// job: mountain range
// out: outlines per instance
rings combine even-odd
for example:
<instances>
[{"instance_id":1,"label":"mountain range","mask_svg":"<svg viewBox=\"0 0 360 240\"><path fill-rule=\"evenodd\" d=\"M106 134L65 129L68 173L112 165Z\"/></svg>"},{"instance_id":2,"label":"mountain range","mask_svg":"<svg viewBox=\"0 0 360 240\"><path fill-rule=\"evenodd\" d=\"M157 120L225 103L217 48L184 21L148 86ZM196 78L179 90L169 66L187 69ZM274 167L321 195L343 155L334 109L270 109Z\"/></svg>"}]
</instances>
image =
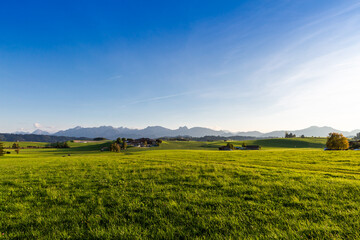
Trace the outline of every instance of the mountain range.
<instances>
[{"instance_id":1,"label":"mountain range","mask_svg":"<svg viewBox=\"0 0 360 240\"><path fill-rule=\"evenodd\" d=\"M185 126L174 130L159 126L152 126L142 129L132 129L124 127L115 128L111 126L89 127L79 127L72 128L54 133L50 133L39 129L30 134L45 135L62 136L71 137L84 137L89 138L104 137L110 139L115 139L119 137L134 138L140 138L144 137L153 138L167 137L186 136L194 137L213 136L221 136L225 137L238 136L244 136L261 138L276 137L284 137L285 132L296 134L298 136L304 135L308 137L314 136L315 137L326 137L329 133L334 132L342 133L344 136L351 137L356 135L356 133L360 132L360 129L349 131L343 131L328 127L323 127L313 126L308 128L297 130L283 130L264 133L258 131L238 132L233 132L222 130L214 130L209 128L197 127L189 128ZM31 133L17 132L15 133L27 134Z\"/></svg>"}]
</instances>

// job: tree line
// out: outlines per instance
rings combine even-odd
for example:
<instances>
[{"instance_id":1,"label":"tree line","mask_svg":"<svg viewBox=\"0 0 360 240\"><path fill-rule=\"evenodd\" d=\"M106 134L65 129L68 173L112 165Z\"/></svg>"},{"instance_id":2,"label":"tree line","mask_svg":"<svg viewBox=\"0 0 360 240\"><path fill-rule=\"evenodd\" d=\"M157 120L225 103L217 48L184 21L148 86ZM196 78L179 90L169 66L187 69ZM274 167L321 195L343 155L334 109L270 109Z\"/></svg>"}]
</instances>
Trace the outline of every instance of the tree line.
<instances>
[{"instance_id":1,"label":"tree line","mask_svg":"<svg viewBox=\"0 0 360 240\"><path fill-rule=\"evenodd\" d=\"M45 142L52 143L69 141L74 140L87 140L89 141L94 139L82 137L79 138L75 137L55 136L46 135L26 134L14 134L0 133L0 141L15 142Z\"/></svg>"}]
</instances>

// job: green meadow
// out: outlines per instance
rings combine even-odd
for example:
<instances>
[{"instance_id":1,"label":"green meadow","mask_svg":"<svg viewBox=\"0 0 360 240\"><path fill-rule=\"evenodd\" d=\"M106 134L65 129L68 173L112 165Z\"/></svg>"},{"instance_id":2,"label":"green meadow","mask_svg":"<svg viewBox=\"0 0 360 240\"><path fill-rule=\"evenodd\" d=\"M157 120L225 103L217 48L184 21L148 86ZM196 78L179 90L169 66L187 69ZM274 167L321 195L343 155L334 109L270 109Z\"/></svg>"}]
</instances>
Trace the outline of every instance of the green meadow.
<instances>
[{"instance_id":1,"label":"green meadow","mask_svg":"<svg viewBox=\"0 0 360 240\"><path fill-rule=\"evenodd\" d=\"M160 147L146 148L130 148L120 153L100 152L100 148L109 143L70 143L71 149L22 149L18 155L12 149L10 154L0 158L0 239L309 239L360 239L360 151L323 151L326 139L317 138L273 139L246 141L247 144L260 144L263 148L259 151L218 151L217 147L227 144L223 142L164 142ZM234 146L239 146L244 142L234 142Z\"/></svg>"}]
</instances>

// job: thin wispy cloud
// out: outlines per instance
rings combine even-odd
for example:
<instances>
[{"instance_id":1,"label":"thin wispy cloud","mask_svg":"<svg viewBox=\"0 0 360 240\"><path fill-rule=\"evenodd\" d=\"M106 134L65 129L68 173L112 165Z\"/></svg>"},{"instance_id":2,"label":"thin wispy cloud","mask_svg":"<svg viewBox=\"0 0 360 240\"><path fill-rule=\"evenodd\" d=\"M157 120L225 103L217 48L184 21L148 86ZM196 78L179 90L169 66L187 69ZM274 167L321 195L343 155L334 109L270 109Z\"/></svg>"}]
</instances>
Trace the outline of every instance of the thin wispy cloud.
<instances>
[{"instance_id":1,"label":"thin wispy cloud","mask_svg":"<svg viewBox=\"0 0 360 240\"><path fill-rule=\"evenodd\" d=\"M357 3L347 5L342 7L339 10L339 7L335 7L335 8L325 12L326 13L323 13L321 17L317 17L303 25L303 28L305 28L322 23L325 23L330 20L336 18L340 16L348 13L352 11L356 10L360 8L360 2L355 2Z\"/></svg>"},{"instance_id":2,"label":"thin wispy cloud","mask_svg":"<svg viewBox=\"0 0 360 240\"><path fill-rule=\"evenodd\" d=\"M124 105L120 106L122 107L126 107L130 105L134 105L142 103L146 103L155 102L166 100L168 99L180 97L193 94L197 93L195 92L184 92L182 93L174 94L170 95L154 97L150 98L142 99L137 100L128 102Z\"/></svg>"}]
</instances>

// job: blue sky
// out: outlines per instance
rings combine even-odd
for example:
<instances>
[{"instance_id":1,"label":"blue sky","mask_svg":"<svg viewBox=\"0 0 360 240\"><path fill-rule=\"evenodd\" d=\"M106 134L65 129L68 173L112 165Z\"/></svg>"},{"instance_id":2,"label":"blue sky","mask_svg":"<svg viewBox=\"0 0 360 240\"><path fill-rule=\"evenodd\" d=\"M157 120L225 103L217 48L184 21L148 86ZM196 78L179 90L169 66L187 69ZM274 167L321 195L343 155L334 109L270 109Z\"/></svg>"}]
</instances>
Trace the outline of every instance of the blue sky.
<instances>
[{"instance_id":1,"label":"blue sky","mask_svg":"<svg viewBox=\"0 0 360 240\"><path fill-rule=\"evenodd\" d=\"M299 1L280 0L276 1L65 1L14 1L0 2L0 103L1 109L0 132L44 130L53 131L78 126L96 126L107 125L137 128L159 125L171 128L199 126L236 131L288 129L298 129L313 125L330 126L344 130L360 128L359 98L360 78L360 1L309 0Z\"/></svg>"}]
</instances>

